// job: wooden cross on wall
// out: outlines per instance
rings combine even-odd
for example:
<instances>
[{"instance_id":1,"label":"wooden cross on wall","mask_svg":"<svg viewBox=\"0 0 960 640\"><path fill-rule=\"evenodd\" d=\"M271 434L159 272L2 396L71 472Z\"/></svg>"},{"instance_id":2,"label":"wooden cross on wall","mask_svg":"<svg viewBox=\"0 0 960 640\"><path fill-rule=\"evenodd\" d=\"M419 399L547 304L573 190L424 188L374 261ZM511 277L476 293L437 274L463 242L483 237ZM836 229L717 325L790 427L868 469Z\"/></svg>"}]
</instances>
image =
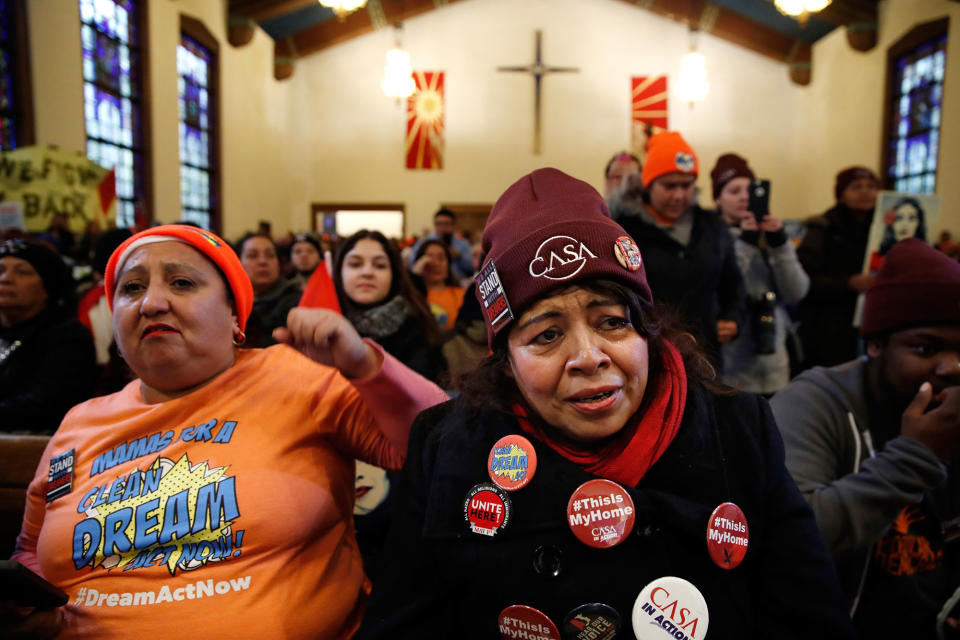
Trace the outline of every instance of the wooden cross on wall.
<instances>
[{"instance_id":1,"label":"wooden cross on wall","mask_svg":"<svg viewBox=\"0 0 960 640\"><path fill-rule=\"evenodd\" d=\"M571 67L555 67L546 65L542 58L542 34L541 30L535 30L535 59L533 64L522 66L501 66L496 69L502 72L517 72L530 73L533 77L535 85L534 124L534 154L540 154L541 148L541 87L543 78L547 73L564 72L579 72L579 68Z\"/></svg>"}]
</instances>

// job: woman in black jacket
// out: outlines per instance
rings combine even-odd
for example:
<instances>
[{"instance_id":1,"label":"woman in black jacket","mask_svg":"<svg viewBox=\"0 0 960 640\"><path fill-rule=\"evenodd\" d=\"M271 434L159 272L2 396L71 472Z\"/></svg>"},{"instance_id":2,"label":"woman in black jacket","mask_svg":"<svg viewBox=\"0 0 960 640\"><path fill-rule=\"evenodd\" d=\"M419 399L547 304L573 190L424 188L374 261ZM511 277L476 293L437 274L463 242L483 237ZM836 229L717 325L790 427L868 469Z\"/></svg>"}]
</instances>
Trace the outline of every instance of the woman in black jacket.
<instances>
[{"instance_id":1,"label":"woman in black jacket","mask_svg":"<svg viewBox=\"0 0 960 640\"><path fill-rule=\"evenodd\" d=\"M478 297L484 308L492 354L466 384L460 397L422 413L413 428L407 460L398 485L392 529L385 553L391 560L377 582L359 637L537 637L608 638L615 628L625 637L666 638L741 637L847 638L851 632L836 578L810 512L784 468L782 444L764 400L718 387L713 371L696 344L658 317L636 243L610 218L602 199L589 185L552 169L541 169L516 182L496 203L482 237L487 259L477 278Z\"/></svg>"},{"instance_id":2,"label":"woman in black jacket","mask_svg":"<svg viewBox=\"0 0 960 640\"><path fill-rule=\"evenodd\" d=\"M60 256L44 245L17 239L0 242L0 430L49 434L54 433L69 408L92 397L97 376L95 349L90 332L77 320L73 300L73 281Z\"/></svg>"}]
</instances>

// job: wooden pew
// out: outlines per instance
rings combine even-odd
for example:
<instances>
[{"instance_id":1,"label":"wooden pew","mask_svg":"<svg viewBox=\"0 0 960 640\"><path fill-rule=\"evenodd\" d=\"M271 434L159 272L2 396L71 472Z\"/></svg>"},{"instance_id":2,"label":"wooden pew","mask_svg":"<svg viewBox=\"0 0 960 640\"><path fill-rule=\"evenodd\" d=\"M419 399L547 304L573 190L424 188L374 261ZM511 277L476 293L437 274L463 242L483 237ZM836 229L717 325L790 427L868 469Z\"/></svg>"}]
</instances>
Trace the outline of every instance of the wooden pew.
<instances>
[{"instance_id":1,"label":"wooden pew","mask_svg":"<svg viewBox=\"0 0 960 640\"><path fill-rule=\"evenodd\" d=\"M27 487L32 480L43 452L49 440L50 436L4 434L0 432L0 558L7 559L13 551L17 535L20 529L25 505Z\"/></svg>"}]
</instances>

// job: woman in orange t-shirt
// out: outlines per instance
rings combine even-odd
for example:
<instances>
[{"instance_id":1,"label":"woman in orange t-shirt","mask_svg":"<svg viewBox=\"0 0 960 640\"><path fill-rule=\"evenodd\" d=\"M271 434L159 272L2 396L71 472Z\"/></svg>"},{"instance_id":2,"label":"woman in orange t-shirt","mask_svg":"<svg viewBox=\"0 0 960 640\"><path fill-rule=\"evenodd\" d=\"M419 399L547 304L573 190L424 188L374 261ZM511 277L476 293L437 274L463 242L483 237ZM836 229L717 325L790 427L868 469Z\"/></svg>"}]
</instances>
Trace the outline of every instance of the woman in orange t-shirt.
<instances>
[{"instance_id":1,"label":"woman in orange t-shirt","mask_svg":"<svg viewBox=\"0 0 960 640\"><path fill-rule=\"evenodd\" d=\"M432 239L422 243L417 253L412 271L423 279L427 289L427 300L433 313L442 329L449 330L453 328L460 308L462 304L465 290L461 287L452 273L449 249L441 240Z\"/></svg>"},{"instance_id":2,"label":"woman in orange t-shirt","mask_svg":"<svg viewBox=\"0 0 960 640\"><path fill-rule=\"evenodd\" d=\"M253 303L253 287L233 249L220 238L199 228L168 224L143 231L121 244L108 261L105 282L118 348L138 378L116 394L92 399L70 410L49 443L29 489L23 525L13 557L67 593L69 603L57 609L20 610L0 600L0 627L25 637L94 638L148 637L193 636L202 626L223 637L346 638L357 629L369 588L353 531L354 458L395 471L403 462L410 425L418 412L446 398L435 385L412 373L373 342L362 340L345 317L324 309L295 308L273 335L280 344L264 349L240 349Z\"/></svg>"}]
</instances>

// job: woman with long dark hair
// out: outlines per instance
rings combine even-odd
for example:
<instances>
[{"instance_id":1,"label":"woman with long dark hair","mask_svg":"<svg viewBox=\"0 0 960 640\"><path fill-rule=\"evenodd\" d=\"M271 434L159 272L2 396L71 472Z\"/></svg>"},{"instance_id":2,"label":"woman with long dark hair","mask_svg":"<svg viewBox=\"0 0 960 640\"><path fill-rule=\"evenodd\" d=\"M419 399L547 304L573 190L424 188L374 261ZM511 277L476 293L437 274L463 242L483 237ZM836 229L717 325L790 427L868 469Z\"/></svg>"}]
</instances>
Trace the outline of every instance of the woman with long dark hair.
<instances>
[{"instance_id":1,"label":"woman with long dark hair","mask_svg":"<svg viewBox=\"0 0 960 640\"><path fill-rule=\"evenodd\" d=\"M810 511L784 467L782 442L764 399L720 386L700 347L657 312L637 244L612 219L595 189L554 169L540 169L511 185L493 208L482 238L487 257L477 278L477 297L483 308L492 353L456 399L421 413L412 430L407 460L398 484L392 528L385 554L391 561L376 582L360 638L447 636L465 638L561 637L623 637L654 638L757 637L773 632L778 638L853 637L837 579Z\"/></svg>"},{"instance_id":2,"label":"woman with long dark hair","mask_svg":"<svg viewBox=\"0 0 960 640\"><path fill-rule=\"evenodd\" d=\"M443 372L443 358L439 348L441 341L440 331L423 297L412 284L396 248L381 232L363 229L350 236L340 248L335 259L333 280L341 308L361 336L371 338L405 365L429 379L437 381Z\"/></svg>"}]
</instances>

